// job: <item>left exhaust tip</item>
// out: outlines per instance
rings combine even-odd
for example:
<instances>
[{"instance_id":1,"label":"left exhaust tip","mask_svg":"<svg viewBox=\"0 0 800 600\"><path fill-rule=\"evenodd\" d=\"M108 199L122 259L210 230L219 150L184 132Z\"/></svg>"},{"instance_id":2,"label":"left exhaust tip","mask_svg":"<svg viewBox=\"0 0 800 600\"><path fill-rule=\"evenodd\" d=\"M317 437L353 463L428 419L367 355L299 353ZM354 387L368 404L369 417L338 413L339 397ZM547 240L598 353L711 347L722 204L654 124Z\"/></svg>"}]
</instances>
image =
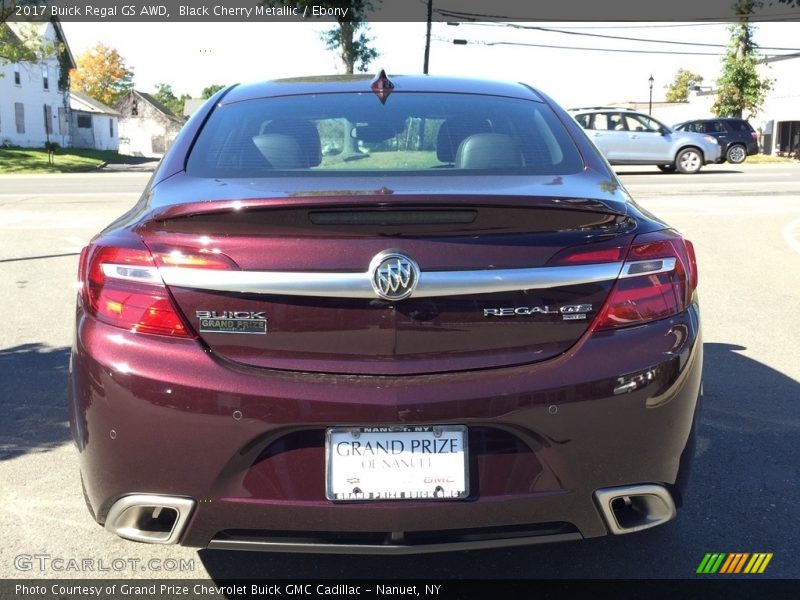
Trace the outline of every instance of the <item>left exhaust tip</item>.
<instances>
[{"instance_id":1,"label":"left exhaust tip","mask_svg":"<svg viewBox=\"0 0 800 600\"><path fill-rule=\"evenodd\" d=\"M107 516L105 529L123 538L135 541L157 544L174 544L179 542L196 503L193 499L156 495L135 494L122 497L114 503Z\"/></svg>"}]
</instances>

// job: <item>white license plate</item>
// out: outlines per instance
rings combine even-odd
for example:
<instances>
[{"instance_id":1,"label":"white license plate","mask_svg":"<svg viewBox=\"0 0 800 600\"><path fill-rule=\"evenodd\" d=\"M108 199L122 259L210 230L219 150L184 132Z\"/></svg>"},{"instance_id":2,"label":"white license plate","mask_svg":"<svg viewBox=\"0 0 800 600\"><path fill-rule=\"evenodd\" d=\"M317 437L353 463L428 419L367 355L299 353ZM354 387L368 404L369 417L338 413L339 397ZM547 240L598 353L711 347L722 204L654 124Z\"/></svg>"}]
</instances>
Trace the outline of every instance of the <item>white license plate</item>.
<instances>
[{"instance_id":1,"label":"white license plate","mask_svg":"<svg viewBox=\"0 0 800 600\"><path fill-rule=\"evenodd\" d=\"M438 426L366 427L331 428L326 431L326 495L329 500L340 501L401 500L443 500L462 499L468 497L467 427L458 425Z\"/></svg>"}]
</instances>

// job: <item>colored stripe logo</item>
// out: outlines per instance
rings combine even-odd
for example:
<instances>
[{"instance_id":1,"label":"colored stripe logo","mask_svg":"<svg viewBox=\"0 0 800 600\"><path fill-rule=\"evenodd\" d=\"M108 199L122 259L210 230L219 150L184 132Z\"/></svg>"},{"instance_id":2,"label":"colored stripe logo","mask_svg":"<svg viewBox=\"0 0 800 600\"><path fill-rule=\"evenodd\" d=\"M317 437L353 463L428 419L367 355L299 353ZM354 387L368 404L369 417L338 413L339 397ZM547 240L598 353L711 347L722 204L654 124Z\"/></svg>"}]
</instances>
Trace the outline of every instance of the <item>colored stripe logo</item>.
<instances>
[{"instance_id":1,"label":"colored stripe logo","mask_svg":"<svg viewBox=\"0 0 800 600\"><path fill-rule=\"evenodd\" d=\"M700 564L697 568L696 573L701 574L761 574L765 571L773 556L773 553L706 553Z\"/></svg>"}]
</instances>

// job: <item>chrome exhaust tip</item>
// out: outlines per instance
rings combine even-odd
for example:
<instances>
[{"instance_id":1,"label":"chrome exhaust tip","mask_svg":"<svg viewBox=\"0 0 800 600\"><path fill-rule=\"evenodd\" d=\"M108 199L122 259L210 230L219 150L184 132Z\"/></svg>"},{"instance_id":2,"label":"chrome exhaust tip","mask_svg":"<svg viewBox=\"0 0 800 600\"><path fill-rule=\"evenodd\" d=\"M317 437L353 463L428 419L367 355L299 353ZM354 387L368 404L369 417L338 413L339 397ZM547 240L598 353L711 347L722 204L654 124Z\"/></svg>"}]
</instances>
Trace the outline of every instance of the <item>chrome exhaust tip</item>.
<instances>
[{"instance_id":1,"label":"chrome exhaust tip","mask_svg":"<svg viewBox=\"0 0 800 600\"><path fill-rule=\"evenodd\" d=\"M123 538L135 541L157 544L174 544L179 542L196 502L192 499L155 495L136 494L122 497L113 504L106 519L105 529Z\"/></svg>"},{"instance_id":2,"label":"chrome exhaust tip","mask_svg":"<svg viewBox=\"0 0 800 600\"><path fill-rule=\"evenodd\" d=\"M618 535L639 531L660 525L669 521L675 517L677 513L674 501L667 489L660 485L648 484L642 485L597 489L594 495L611 533Z\"/></svg>"}]
</instances>

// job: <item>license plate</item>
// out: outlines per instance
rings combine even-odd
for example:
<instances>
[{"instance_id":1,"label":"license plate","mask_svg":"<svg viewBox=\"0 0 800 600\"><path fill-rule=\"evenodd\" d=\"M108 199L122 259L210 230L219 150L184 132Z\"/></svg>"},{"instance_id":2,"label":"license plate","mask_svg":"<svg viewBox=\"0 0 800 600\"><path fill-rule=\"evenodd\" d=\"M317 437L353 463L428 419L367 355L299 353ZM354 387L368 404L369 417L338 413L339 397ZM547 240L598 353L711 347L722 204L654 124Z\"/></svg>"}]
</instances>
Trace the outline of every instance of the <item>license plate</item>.
<instances>
[{"instance_id":1,"label":"license plate","mask_svg":"<svg viewBox=\"0 0 800 600\"><path fill-rule=\"evenodd\" d=\"M326 432L326 495L329 500L338 501L402 500L449 500L466 498L468 494L467 427L458 425L440 426L366 427L329 428Z\"/></svg>"}]
</instances>

